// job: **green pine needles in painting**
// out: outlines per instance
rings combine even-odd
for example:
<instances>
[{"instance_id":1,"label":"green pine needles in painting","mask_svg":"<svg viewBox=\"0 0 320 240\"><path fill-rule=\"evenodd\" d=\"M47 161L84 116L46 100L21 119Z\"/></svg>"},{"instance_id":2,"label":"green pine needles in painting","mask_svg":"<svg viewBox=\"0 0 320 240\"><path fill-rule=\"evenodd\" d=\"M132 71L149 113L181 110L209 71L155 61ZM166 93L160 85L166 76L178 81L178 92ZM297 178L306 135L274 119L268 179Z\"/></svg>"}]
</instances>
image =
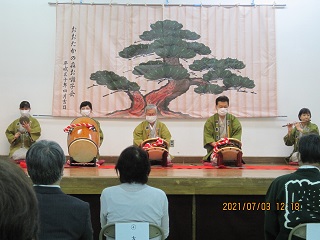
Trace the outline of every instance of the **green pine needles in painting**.
<instances>
[{"instance_id":1,"label":"green pine needles in painting","mask_svg":"<svg viewBox=\"0 0 320 240\"><path fill-rule=\"evenodd\" d=\"M220 94L224 92L233 90L246 93L248 89L253 89L255 86L254 81L248 78L237 74L240 70L245 68L245 64L237 59L228 58L224 59L205 57L199 60L195 60L191 63L192 59L198 55L203 56L211 56L211 52L210 48L201 43L195 41L202 37L196 33L189 30L184 30L182 25L176 21L164 20L150 25L152 30L143 32L143 34L139 36L141 40L138 44L131 45L123 49L118 55L122 58L130 60L140 57L144 57L154 55L155 59L152 61L142 62L132 70L132 73L138 77L142 77L147 81L155 81L159 83L166 83L160 85L158 89L145 93L136 82L129 81L126 77L121 76L111 71L105 70L95 72L91 74L90 79L96 82L97 85L102 85L115 92L125 92L131 101L131 106L127 109L118 110L108 114L109 117L138 117L144 115L144 109L147 104L153 104L157 105L159 115L165 117L192 117L187 114L170 110L169 106L170 102L187 92L194 85L194 91L198 94Z\"/></svg>"}]
</instances>

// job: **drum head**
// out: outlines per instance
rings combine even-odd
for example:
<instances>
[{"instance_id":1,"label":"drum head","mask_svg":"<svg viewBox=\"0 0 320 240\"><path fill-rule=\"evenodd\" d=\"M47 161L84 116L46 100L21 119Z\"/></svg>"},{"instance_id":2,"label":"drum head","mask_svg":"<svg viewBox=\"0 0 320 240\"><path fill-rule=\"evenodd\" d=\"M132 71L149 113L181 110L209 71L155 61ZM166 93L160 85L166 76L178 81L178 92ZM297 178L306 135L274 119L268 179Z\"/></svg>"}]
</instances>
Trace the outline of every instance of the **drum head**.
<instances>
[{"instance_id":1,"label":"drum head","mask_svg":"<svg viewBox=\"0 0 320 240\"><path fill-rule=\"evenodd\" d=\"M98 148L96 144L92 141L88 139L80 138L81 139L77 139L72 142L71 143L68 148L69 154L74 160L75 161L83 163L92 161L98 154Z\"/></svg>"},{"instance_id":2,"label":"drum head","mask_svg":"<svg viewBox=\"0 0 320 240\"><path fill-rule=\"evenodd\" d=\"M159 147L152 147L148 149L145 150L147 151L149 156L149 160L162 160L164 152L168 152L167 149Z\"/></svg>"}]
</instances>

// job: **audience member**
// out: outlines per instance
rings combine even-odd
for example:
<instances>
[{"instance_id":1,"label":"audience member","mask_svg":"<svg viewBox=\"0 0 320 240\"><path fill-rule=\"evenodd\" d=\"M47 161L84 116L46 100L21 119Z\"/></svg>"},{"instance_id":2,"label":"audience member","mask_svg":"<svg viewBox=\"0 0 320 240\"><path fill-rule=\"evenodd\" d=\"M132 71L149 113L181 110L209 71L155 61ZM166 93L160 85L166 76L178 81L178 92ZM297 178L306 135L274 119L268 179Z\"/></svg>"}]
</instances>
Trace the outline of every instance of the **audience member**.
<instances>
[{"instance_id":1,"label":"audience member","mask_svg":"<svg viewBox=\"0 0 320 240\"><path fill-rule=\"evenodd\" d=\"M40 220L40 225L39 240L55 240L59 239L70 240L88 240L93 239L93 234L89 204L77 198L63 193L60 188L60 181L63 175L64 166L66 159L62 149L56 142L50 141L42 140L33 144L28 150L26 158L27 169L31 179L34 183L34 187L38 200Z\"/></svg>"},{"instance_id":2,"label":"audience member","mask_svg":"<svg viewBox=\"0 0 320 240\"><path fill-rule=\"evenodd\" d=\"M10 148L9 157L15 160L24 160L28 149L41 135L41 128L39 122L29 114L31 109L29 101L22 101L20 104L20 111L21 117L12 122L7 128L5 133L8 140L10 144Z\"/></svg>"},{"instance_id":3,"label":"audience member","mask_svg":"<svg viewBox=\"0 0 320 240\"><path fill-rule=\"evenodd\" d=\"M165 193L161 190L147 185L148 177L151 169L147 153L143 150L135 146L130 146L123 151L120 155L115 168L119 175L121 184L119 185L106 188L102 191L101 198L101 206L100 215L101 227L102 227L109 223L126 222L147 222L155 224L161 227L164 231L165 239L169 234L168 200Z\"/></svg>"},{"instance_id":4,"label":"audience member","mask_svg":"<svg viewBox=\"0 0 320 240\"><path fill-rule=\"evenodd\" d=\"M294 227L302 223L315 222L320 222L320 213L319 209L320 199L320 169L320 136L315 134L309 134L311 135L301 136L298 149L299 152L298 157L300 166L298 170L290 174L284 175L277 178L272 182L267 192L266 202L271 207L265 211L265 240L287 240L290 232Z\"/></svg>"},{"instance_id":5,"label":"audience member","mask_svg":"<svg viewBox=\"0 0 320 240\"><path fill-rule=\"evenodd\" d=\"M0 160L0 240L37 240L38 224L38 212L37 199L34 191L32 187L31 182L23 171L17 165L10 161L4 160Z\"/></svg>"}]
</instances>

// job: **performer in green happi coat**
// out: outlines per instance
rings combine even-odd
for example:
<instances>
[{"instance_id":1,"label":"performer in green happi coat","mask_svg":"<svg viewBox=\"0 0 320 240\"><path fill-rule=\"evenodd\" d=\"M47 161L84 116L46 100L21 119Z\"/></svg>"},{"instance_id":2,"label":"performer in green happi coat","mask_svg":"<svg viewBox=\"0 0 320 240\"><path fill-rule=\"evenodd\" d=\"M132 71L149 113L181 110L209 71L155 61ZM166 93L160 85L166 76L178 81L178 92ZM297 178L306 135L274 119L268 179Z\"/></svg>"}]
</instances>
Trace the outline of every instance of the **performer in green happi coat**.
<instances>
[{"instance_id":1,"label":"performer in green happi coat","mask_svg":"<svg viewBox=\"0 0 320 240\"><path fill-rule=\"evenodd\" d=\"M15 160L20 160L25 159L26 153L30 146L40 137L41 133L41 128L38 120L31 116L30 111L31 109L29 101L22 101L19 106L21 117L13 121L7 128L5 133L9 143L10 143L10 148L9 157Z\"/></svg>"},{"instance_id":2,"label":"performer in green happi coat","mask_svg":"<svg viewBox=\"0 0 320 240\"><path fill-rule=\"evenodd\" d=\"M149 139L161 138L158 140L165 140L169 145L171 138L171 134L166 125L163 123L157 120L157 106L151 104L146 106L145 111L146 116L146 120L142 122L134 129L133 134L133 144L140 147L145 147L140 145L146 140ZM162 165L168 166L172 166L171 160L172 156L167 152L163 156L167 161L164 165L162 162ZM157 164L156 162L151 162L152 165L154 163ZM166 147L169 148L169 146Z\"/></svg>"},{"instance_id":3,"label":"performer in green happi coat","mask_svg":"<svg viewBox=\"0 0 320 240\"><path fill-rule=\"evenodd\" d=\"M242 127L240 121L233 115L228 112L229 102L229 98L225 96L219 96L216 100L216 107L217 113L212 116L208 118L204 126L203 141L203 147L207 150L207 154L203 158L204 163L211 163L212 160L211 157L213 150L213 148L216 142L223 138L233 138L241 141Z\"/></svg>"}]
</instances>

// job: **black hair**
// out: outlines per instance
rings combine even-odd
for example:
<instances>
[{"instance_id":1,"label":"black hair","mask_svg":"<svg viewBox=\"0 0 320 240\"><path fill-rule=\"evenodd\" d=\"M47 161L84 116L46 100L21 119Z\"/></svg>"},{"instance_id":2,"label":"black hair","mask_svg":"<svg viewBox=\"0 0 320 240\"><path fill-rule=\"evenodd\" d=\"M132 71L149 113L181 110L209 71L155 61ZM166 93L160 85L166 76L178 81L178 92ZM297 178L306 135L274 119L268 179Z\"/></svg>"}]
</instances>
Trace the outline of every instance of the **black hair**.
<instances>
[{"instance_id":1,"label":"black hair","mask_svg":"<svg viewBox=\"0 0 320 240\"><path fill-rule=\"evenodd\" d=\"M302 114L309 114L311 119L311 113L309 109L307 108L302 108L299 112L298 117L300 121L301 119L300 118Z\"/></svg>"},{"instance_id":2,"label":"black hair","mask_svg":"<svg viewBox=\"0 0 320 240\"><path fill-rule=\"evenodd\" d=\"M80 105L80 111L82 107L89 106L92 111L92 106L91 102L87 101L83 101Z\"/></svg>"},{"instance_id":3,"label":"black hair","mask_svg":"<svg viewBox=\"0 0 320 240\"><path fill-rule=\"evenodd\" d=\"M320 136L316 134L307 134L309 135L305 135L300 138L299 143L298 150L299 148L300 158L301 162L306 163L320 163Z\"/></svg>"},{"instance_id":4,"label":"black hair","mask_svg":"<svg viewBox=\"0 0 320 240\"><path fill-rule=\"evenodd\" d=\"M30 108L30 103L27 101L22 101L20 104L19 108L21 109L24 108Z\"/></svg>"},{"instance_id":5,"label":"black hair","mask_svg":"<svg viewBox=\"0 0 320 240\"><path fill-rule=\"evenodd\" d=\"M123 150L119 157L117 162L115 168L117 172L120 176L120 183L139 183L143 184L147 183L149 174L151 170L149 159L147 152L140 148L136 146L130 146Z\"/></svg>"},{"instance_id":6,"label":"black hair","mask_svg":"<svg viewBox=\"0 0 320 240\"><path fill-rule=\"evenodd\" d=\"M218 105L218 102L227 102L229 106L229 98L226 96L218 96L220 97L216 98L215 103L216 101L216 105Z\"/></svg>"}]
</instances>

